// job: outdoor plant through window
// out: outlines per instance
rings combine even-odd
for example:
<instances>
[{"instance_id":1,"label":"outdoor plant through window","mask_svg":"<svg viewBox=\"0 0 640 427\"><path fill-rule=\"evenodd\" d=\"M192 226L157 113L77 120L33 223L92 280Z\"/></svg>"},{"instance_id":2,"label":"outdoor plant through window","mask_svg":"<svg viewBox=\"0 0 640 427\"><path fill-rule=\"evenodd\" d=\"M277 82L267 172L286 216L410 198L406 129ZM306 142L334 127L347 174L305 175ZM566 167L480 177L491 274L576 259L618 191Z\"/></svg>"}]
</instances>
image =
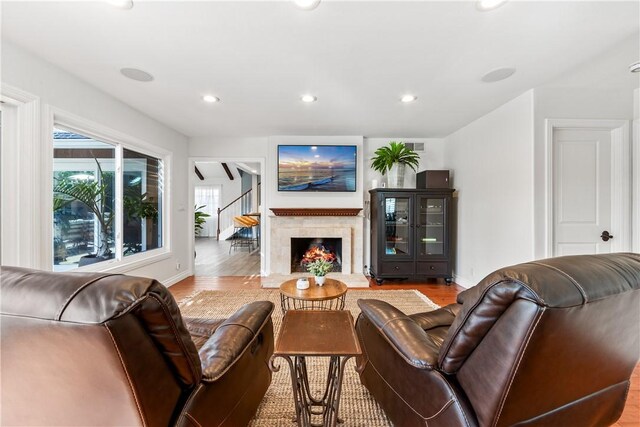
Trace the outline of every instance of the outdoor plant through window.
<instances>
[{"instance_id":1,"label":"outdoor plant through window","mask_svg":"<svg viewBox=\"0 0 640 427\"><path fill-rule=\"evenodd\" d=\"M112 259L115 251L115 207L114 203L115 173L115 146L70 132L56 129L54 133L53 194L53 220L54 226L53 259L55 271L63 271L85 265Z\"/></svg>"},{"instance_id":2,"label":"outdoor plant through window","mask_svg":"<svg viewBox=\"0 0 640 427\"><path fill-rule=\"evenodd\" d=\"M126 149L123 149L123 234L124 256L162 247L162 226L163 165L161 160Z\"/></svg>"},{"instance_id":3,"label":"outdoor plant through window","mask_svg":"<svg viewBox=\"0 0 640 427\"><path fill-rule=\"evenodd\" d=\"M116 166L116 145L108 143L62 129L55 129L53 134L54 146L53 179L53 263L55 271L63 271L116 258L162 247L163 241L162 229L163 167L162 160L127 149L122 148L122 168ZM116 171L122 169L122 218L116 218ZM120 223L122 227L122 237L115 235ZM121 251L116 250L117 245L121 245Z\"/></svg>"}]
</instances>

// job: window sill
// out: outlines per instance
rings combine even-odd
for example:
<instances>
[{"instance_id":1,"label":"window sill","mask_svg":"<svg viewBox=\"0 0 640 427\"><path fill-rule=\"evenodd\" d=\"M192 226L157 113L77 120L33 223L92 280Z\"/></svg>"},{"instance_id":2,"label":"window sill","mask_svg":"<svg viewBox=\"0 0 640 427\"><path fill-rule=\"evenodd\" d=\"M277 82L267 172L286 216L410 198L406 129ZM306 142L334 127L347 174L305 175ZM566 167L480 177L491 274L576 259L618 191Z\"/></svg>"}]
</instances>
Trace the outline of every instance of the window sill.
<instances>
[{"instance_id":1,"label":"window sill","mask_svg":"<svg viewBox=\"0 0 640 427\"><path fill-rule=\"evenodd\" d=\"M171 258L172 253L166 249L160 248L145 253L132 255L119 260L112 260L77 268L69 271L78 272L96 272L119 273L124 273L149 265Z\"/></svg>"}]
</instances>

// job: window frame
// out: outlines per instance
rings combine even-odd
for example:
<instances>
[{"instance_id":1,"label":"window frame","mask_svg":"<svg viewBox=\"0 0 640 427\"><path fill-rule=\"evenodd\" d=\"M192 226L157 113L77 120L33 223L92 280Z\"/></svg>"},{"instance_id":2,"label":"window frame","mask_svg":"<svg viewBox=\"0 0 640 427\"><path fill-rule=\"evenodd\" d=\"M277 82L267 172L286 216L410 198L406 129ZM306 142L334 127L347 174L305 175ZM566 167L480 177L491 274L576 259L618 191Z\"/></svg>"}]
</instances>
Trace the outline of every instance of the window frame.
<instances>
[{"instance_id":1,"label":"window frame","mask_svg":"<svg viewBox=\"0 0 640 427\"><path fill-rule=\"evenodd\" d=\"M115 255L113 259L77 268L70 271L85 272L124 272L170 258L172 254L171 229L171 187L172 153L138 138L56 108L48 106L46 116L48 120L43 126L43 132L47 132L47 170L43 171L45 178L47 191L45 191L47 200L43 214L43 220L47 221L48 243L46 247L49 271L53 269L53 256L54 252L52 215L48 215L53 210L53 175L54 153L53 130L58 128L80 134L113 145L115 150L115 231ZM163 193L161 206L162 212L162 247L126 256L123 255L123 170L124 161L123 156L124 149L160 159L163 163Z\"/></svg>"},{"instance_id":2,"label":"window frame","mask_svg":"<svg viewBox=\"0 0 640 427\"><path fill-rule=\"evenodd\" d=\"M5 124L3 128L3 140L0 148L2 160L1 181L3 198L2 203L2 226L0 232L2 239L1 257L3 265L17 265L28 268L40 268L45 256L42 249L43 237L47 232L36 209L19 210L11 208L22 203L30 204L41 200L40 176L36 173L21 173L29 168L37 168L42 166L42 151L40 143L41 121L41 105L40 98L20 89L2 82L0 86L0 99L6 107ZM10 120L11 126L6 125Z\"/></svg>"}]
</instances>

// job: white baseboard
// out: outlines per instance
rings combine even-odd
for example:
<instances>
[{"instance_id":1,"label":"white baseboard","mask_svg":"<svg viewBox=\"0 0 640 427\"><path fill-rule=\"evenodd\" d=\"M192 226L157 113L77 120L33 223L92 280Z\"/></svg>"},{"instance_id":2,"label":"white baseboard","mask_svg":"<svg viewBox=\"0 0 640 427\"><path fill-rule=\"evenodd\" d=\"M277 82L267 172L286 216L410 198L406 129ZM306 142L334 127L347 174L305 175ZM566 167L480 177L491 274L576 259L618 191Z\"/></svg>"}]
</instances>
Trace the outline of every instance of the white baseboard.
<instances>
[{"instance_id":1,"label":"white baseboard","mask_svg":"<svg viewBox=\"0 0 640 427\"><path fill-rule=\"evenodd\" d=\"M455 274L454 275L454 282L462 287L467 289L472 287L476 285L477 283L473 281L467 279L459 275Z\"/></svg>"},{"instance_id":2,"label":"white baseboard","mask_svg":"<svg viewBox=\"0 0 640 427\"><path fill-rule=\"evenodd\" d=\"M164 286L169 287L193 275L193 273L189 270L183 272L164 280L160 281Z\"/></svg>"}]
</instances>

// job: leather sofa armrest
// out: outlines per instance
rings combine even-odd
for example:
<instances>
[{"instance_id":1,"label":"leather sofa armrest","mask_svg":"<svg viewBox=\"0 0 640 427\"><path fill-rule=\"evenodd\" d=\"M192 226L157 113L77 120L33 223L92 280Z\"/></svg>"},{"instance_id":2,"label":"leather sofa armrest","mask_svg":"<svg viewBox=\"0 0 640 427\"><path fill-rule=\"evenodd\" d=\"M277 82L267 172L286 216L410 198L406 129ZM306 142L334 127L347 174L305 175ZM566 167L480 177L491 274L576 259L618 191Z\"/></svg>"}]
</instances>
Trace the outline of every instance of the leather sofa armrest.
<instances>
[{"instance_id":1,"label":"leather sofa armrest","mask_svg":"<svg viewBox=\"0 0 640 427\"><path fill-rule=\"evenodd\" d=\"M408 363L417 368L432 370L437 364L440 346L430 338L428 334L411 318L393 306L383 301L367 299L359 299L357 302L362 312L360 316L365 316L378 330L395 351Z\"/></svg>"},{"instance_id":2,"label":"leather sofa armrest","mask_svg":"<svg viewBox=\"0 0 640 427\"><path fill-rule=\"evenodd\" d=\"M462 305L460 304L454 303L439 309L427 312L413 314L408 317L412 318L424 331L440 327L446 327L450 326L461 309Z\"/></svg>"},{"instance_id":3,"label":"leather sofa armrest","mask_svg":"<svg viewBox=\"0 0 640 427\"><path fill-rule=\"evenodd\" d=\"M211 382L218 380L235 362L251 344L251 347L258 346L263 338L261 331L270 319L275 304L268 301L257 301L243 306L233 315L223 322L201 348L199 352L203 375L202 381Z\"/></svg>"}]
</instances>

